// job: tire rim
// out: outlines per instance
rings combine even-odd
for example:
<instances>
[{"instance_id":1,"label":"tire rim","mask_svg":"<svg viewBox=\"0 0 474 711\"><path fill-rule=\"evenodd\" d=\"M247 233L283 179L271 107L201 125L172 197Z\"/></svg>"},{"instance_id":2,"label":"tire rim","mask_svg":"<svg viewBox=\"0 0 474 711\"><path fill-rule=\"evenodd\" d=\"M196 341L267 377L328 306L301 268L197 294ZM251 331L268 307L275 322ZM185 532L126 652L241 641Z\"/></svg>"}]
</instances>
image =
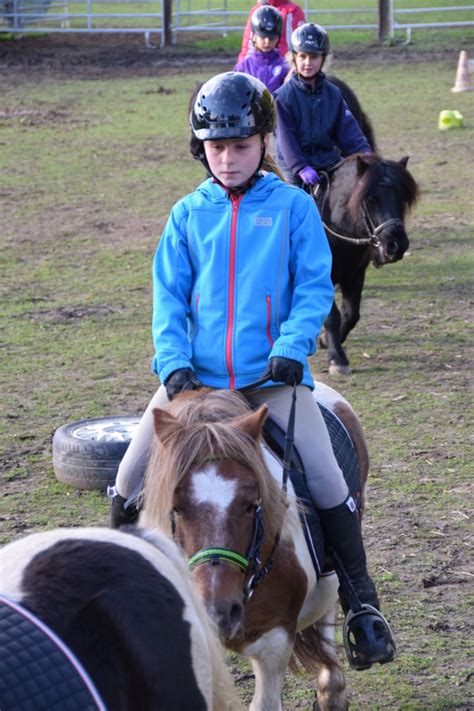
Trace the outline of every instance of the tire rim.
<instances>
[{"instance_id":1,"label":"tire rim","mask_svg":"<svg viewBox=\"0 0 474 711\"><path fill-rule=\"evenodd\" d=\"M118 418L104 419L78 426L71 431L71 435L75 438L81 440L104 442L130 442L136 428L141 418L127 417L129 418Z\"/></svg>"}]
</instances>

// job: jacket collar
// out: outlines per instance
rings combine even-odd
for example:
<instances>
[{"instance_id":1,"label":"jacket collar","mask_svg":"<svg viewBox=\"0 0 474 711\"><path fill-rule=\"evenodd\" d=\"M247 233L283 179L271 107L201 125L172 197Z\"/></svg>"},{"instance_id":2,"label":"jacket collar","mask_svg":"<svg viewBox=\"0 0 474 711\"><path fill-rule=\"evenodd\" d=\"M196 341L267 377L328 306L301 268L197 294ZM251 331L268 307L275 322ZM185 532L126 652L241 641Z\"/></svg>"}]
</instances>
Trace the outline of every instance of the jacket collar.
<instances>
[{"instance_id":1,"label":"jacket collar","mask_svg":"<svg viewBox=\"0 0 474 711\"><path fill-rule=\"evenodd\" d=\"M325 74L321 71L320 71L316 78L316 82L314 90L309 83L305 81L295 72L293 76L293 79L299 88L307 93L316 93L321 91L322 85L325 78Z\"/></svg>"},{"instance_id":2,"label":"jacket collar","mask_svg":"<svg viewBox=\"0 0 474 711\"><path fill-rule=\"evenodd\" d=\"M281 181L274 173L261 173L253 183L244 190L244 194L250 194L255 198L264 199L273 188L274 181ZM211 177L198 186L197 190L206 194L208 198L215 202L223 199L227 199L229 192L226 188ZM231 191L235 194L239 194L239 191Z\"/></svg>"}]
</instances>

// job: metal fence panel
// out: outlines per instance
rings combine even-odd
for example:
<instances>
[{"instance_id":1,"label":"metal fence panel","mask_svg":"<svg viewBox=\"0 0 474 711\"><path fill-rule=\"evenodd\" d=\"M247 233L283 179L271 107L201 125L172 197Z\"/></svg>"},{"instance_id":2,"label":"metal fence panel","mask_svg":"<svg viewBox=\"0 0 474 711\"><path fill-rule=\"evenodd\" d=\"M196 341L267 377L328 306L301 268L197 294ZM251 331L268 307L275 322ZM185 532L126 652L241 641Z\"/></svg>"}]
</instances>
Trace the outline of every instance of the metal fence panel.
<instances>
[{"instance_id":1,"label":"metal fence panel","mask_svg":"<svg viewBox=\"0 0 474 711\"><path fill-rule=\"evenodd\" d=\"M150 46L150 35L156 33L163 45L163 0L0 0L0 28L13 34L54 32L71 33L144 33L146 43ZM199 4L191 0L174 0L171 28L172 41L177 42L181 34L194 32L219 33L224 36L231 32L242 32L248 15L248 9L234 9L244 5L233 0L231 8L228 0L200 0ZM391 0L389 18L389 36L393 37L396 31L405 31L409 42L412 30L447 27L474 27L474 21L459 19L459 14L472 12L474 5L464 5L433 7L404 8L397 5L395 0ZM309 0L304 0L302 5L308 20L318 21L330 30L364 30L377 31L379 27L378 5L358 8L318 8ZM439 13L450 13L446 20L439 20Z\"/></svg>"}]
</instances>

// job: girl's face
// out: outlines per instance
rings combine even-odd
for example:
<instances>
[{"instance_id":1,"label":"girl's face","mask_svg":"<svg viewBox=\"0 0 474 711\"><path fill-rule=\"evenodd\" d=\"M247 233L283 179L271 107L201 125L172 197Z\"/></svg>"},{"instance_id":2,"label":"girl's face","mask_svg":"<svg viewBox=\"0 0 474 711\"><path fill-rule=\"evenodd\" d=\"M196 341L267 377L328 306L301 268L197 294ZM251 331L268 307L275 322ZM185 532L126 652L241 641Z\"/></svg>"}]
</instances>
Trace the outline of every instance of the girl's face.
<instances>
[{"instance_id":1,"label":"girl's face","mask_svg":"<svg viewBox=\"0 0 474 711\"><path fill-rule=\"evenodd\" d=\"M297 73L305 79L311 79L315 78L321 69L324 61L323 55L319 54L314 54L302 52L294 52L294 57Z\"/></svg>"},{"instance_id":2,"label":"girl's face","mask_svg":"<svg viewBox=\"0 0 474 711\"><path fill-rule=\"evenodd\" d=\"M275 49L278 43L279 39L278 37L273 38L267 37L263 37L256 34L252 34L252 39L256 49L262 52L269 52Z\"/></svg>"},{"instance_id":3,"label":"girl's face","mask_svg":"<svg viewBox=\"0 0 474 711\"><path fill-rule=\"evenodd\" d=\"M234 188L245 184L255 173L260 163L262 150L262 137L258 134L248 138L240 139L231 139L209 140L204 141L204 150L212 174L227 188ZM264 144L266 149L268 138L264 137Z\"/></svg>"}]
</instances>

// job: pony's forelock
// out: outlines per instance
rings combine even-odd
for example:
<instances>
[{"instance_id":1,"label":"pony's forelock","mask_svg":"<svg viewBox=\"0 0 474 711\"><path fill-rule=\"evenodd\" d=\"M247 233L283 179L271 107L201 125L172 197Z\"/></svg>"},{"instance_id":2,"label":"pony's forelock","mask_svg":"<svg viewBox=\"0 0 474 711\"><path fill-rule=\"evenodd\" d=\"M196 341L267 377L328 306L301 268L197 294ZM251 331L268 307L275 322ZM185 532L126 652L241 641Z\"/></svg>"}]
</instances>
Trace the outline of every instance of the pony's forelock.
<instances>
[{"instance_id":1,"label":"pony's forelock","mask_svg":"<svg viewBox=\"0 0 474 711\"><path fill-rule=\"evenodd\" d=\"M232 421L250 413L250 408L242 396L234 391L205 391L192 397L180 398L173 402L169 409L182 425L170 439L165 448L155 439L145 481L143 496L144 504L141 523L146 526L157 526L171 534L171 522L170 515L176 490L187 475L202 468L211 461L236 461L254 472L264 507L265 526L269 536L273 536L281 525L286 508L281 490L266 468L260 444L238 427L233 425ZM272 511L271 517L265 514Z\"/></svg>"},{"instance_id":2,"label":"pony's forelock","mask_svg":"<svg viewBox=\"0 0 474 711\"><path fill-rule=\"evenodd\" d=\"M397 161L382 159L376 155L368 154L361 156L355 155L347 158L346 162L355 162L359 159L366 164L367 168L358 181L347 203L347 209L351 217L355 221L359 213L364 200L370 195L375 185L383 180L388 174L392 178L393 188L396 192L404 217L416 202L419 196L418 185L406 167Z\"/></svg>"}]
</instances>

